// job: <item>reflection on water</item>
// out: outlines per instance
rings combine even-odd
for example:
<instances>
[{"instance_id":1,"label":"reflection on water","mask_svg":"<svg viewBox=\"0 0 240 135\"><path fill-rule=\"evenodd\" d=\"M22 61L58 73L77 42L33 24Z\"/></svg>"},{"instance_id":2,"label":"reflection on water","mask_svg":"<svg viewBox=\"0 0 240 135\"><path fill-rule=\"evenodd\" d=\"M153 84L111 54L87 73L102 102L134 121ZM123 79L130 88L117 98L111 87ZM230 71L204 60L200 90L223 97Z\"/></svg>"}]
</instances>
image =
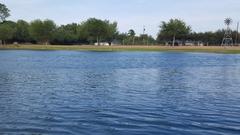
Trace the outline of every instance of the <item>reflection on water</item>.
<instances>
[{"instance_id":1,"label":"reflection on water","mask_svg":"<svg viewBox=\"0 0 240 135\"><path fill-rule=\"evenodd\" d=\"M113 52L109 53L95 52L51 51L0 51L0 134L100 134L104 135L109 134L157 134L178 134L182 135L189 134L221 134L236 135L240 133L240 90L240 55L188 53L129 52Z\"/></svg>"}]
</instances>

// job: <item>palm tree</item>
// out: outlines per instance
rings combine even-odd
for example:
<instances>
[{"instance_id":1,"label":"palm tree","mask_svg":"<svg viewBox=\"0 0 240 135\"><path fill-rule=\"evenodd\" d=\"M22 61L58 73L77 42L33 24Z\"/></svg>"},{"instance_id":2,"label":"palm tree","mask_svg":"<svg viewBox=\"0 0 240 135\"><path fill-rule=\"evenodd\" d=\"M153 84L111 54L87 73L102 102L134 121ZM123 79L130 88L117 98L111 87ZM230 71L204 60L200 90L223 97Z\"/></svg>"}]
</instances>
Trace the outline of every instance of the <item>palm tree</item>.
<instances>
[{"instance_id":1,"label":"palm tree","mask_svg":"<svg viewBox=\"0 0 240 135\"><path fill-rule=\"evenodd\" d=\"M128 32L128 34L132 39L132 45L134 45L135 36L136 34L134 30L132 29L131 28Z\"/></svg>"}]
</instances>

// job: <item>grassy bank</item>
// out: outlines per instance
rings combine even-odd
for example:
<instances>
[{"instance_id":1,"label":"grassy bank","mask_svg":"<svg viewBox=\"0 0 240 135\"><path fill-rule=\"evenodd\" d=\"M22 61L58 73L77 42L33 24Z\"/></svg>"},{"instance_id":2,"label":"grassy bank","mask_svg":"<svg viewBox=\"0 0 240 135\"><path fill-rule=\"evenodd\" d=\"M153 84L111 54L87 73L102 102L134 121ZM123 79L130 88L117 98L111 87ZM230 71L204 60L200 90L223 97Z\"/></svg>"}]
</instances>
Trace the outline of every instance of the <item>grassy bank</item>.
<instances>
[{"instance_id":1,"label":"grassy bank","mask_svg":"<svg viewBox=\"0 0 240 135\"><path fill-rule=\"evenodd\" d=\"M219 53L225 53L236 54L240 54L240 47L223 47L213 46L205 47L207 46L202 47L192 46L193 47L187 46L176 47L162 46L94 46L84 45L80 46L74 45L75 46L51 45L47 45L49 46L43 45L11 45L1 46L0 44L0 50L70 50L89 51L164 51L183 52L200 52Z\"/></svg>"}]
</instances>

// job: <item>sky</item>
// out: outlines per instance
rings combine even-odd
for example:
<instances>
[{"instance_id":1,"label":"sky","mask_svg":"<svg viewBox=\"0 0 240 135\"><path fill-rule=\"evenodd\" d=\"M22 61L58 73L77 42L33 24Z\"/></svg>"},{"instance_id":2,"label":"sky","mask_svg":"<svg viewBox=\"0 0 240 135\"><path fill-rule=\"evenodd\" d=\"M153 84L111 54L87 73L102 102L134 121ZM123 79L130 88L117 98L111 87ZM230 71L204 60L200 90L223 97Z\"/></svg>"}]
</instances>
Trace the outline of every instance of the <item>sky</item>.
<instances>
[{"instance_id":1,"label":"sky","mask_svg":"<svg viewBox=\"0 0 240 135\"><path fill-rule=\"evenodd\" d=\"M0 0L0 2L6 5L11 11L11 17L8 19L15 21L19 19L23 19L30 22L35 19L49 19L54 20L56 24L60 25L74 22L79 23L91 17L113 21L117 21L119 30L121 32L126 32L130 29L134 29L138 35L143 32L143 26L147 27L145 32L155 37L159 31L159 27L162 21L167 21L172 18L184 20L187 24L191 26L193 31L198 32L213 31L224 28L223 20L228 17L233 19L232 29L236 29L237 22L240 21L240 0Z\"/></svg>"}]
</instances>

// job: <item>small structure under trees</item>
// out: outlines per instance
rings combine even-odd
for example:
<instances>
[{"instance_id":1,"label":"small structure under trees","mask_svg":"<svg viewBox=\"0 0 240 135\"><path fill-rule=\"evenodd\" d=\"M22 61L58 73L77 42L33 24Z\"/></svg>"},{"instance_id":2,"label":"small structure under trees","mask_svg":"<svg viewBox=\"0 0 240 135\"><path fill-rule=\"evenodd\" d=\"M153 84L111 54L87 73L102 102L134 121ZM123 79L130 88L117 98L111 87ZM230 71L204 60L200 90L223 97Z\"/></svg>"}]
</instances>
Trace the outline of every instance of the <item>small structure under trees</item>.
<instances>
[{"instance_id":1,"label":"small structure under trees","mask_svg":"<svg viewBox=\"0 0 240 135\"><path fill-rule=\"evenodd\" d=\"M165 22L163 21L160 27L160 30L159 35L164 35L166 37L172 37L172 46L174 46L177 38L179 38L190 33L191 31L191 27L186 25L186 23L181 20L177 19L170 19L170 21L169 22Z\"/></svg>"}]
</instances>

